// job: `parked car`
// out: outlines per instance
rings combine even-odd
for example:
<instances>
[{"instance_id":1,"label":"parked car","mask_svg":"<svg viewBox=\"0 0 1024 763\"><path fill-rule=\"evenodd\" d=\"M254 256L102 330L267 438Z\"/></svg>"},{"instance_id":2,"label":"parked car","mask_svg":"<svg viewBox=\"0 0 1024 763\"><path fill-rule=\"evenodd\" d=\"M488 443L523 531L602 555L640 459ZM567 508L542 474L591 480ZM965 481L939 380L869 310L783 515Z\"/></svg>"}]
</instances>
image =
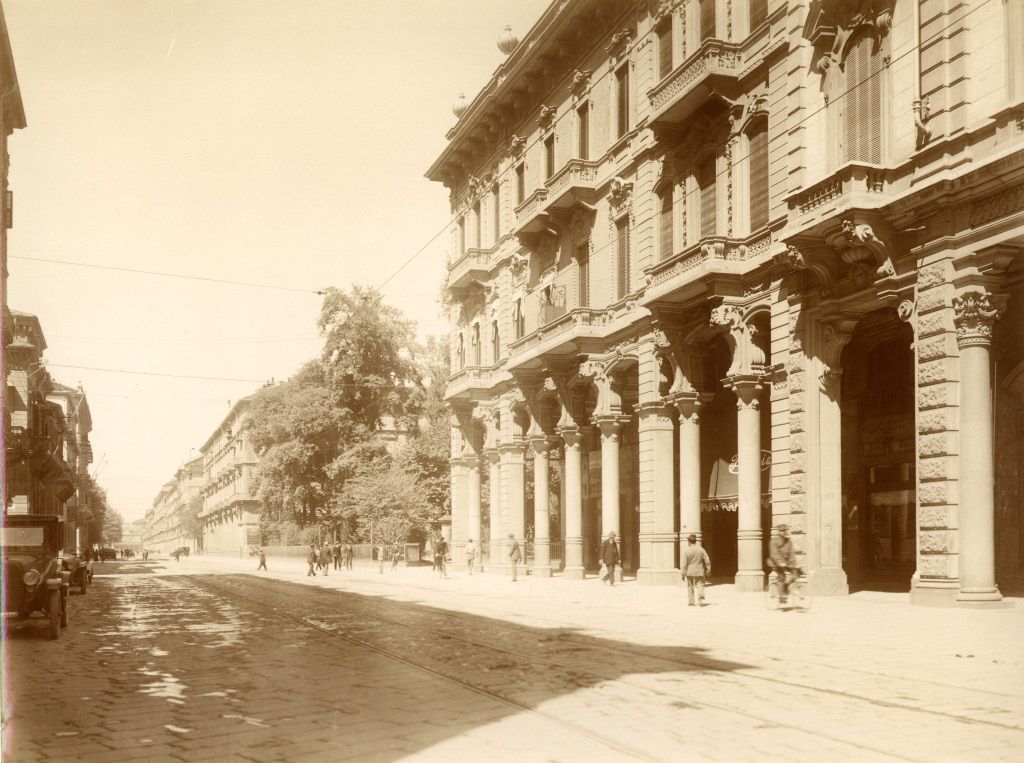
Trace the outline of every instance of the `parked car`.
<instances>
[{"instance_id":1,"label":"parked car","mask_svg":"<svg viewBox=\"0 0 1024 763\"><path fill-rule=\"evenodd\" d=\"M63 569L67 570L70 574L70 584L74 586L78 586L82 595L86 594L88 586L91 584L93 575L92 561L87 559L82 553L76 551L75 553L71 553L65 552L63 556Z\"/></svg>"},{"instance_id":2,"label":"parked car","mask_svg":"<svg viewBox=\"0 0 1024 763\"><path fill-rule=\"evenodd\" d=\"M96 552L101 560L115 560L117 557L117 553L115 549L111 548L101 548Z\"/></svg>"},{"instance_id":3,"label":"parked car","mask_svg":"<svg viewBox=\"0 0 1024 763\"><path fill-rule=\"evenodd\" d=\"M71 574L64 566L61 550L63 538L63 519L56 515L28 515L4 515L0 540L4 561L4 614L13 613L25 619L35 612L43 612L48 618L50 639L59 638L61 628L68 625L68 596Z\"/></svg>"},{"instance_id":4,"label":"parked car","mask_svg":"<svg viewBox=\"0 0 1024 763\"><path fill-rule=\"evenodd\" d=\"M184 546L176 549L172 554L176 558L180 556L190 556L190 547Z\"/></svg>"}]
</instances>

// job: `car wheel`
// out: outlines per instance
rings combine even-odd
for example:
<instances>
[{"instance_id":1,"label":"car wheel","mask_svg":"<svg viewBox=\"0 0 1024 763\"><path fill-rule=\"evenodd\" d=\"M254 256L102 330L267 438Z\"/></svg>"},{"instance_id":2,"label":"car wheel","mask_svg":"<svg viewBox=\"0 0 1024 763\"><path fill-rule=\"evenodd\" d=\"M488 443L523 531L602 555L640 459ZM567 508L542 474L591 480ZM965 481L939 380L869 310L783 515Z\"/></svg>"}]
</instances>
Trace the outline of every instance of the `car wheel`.
<instances>
[{"instance_id":1,"label":"car wheel","mask_svg":"<svg viewBox=\"0 0 1024 763\"><path fill-rule=\"evenodd\" d=\"M50 592L48 602L49 636L51 640L55 640L59 638L60 633L61 607L61 598L59 589Z\"/></svg>"}]
</instances>

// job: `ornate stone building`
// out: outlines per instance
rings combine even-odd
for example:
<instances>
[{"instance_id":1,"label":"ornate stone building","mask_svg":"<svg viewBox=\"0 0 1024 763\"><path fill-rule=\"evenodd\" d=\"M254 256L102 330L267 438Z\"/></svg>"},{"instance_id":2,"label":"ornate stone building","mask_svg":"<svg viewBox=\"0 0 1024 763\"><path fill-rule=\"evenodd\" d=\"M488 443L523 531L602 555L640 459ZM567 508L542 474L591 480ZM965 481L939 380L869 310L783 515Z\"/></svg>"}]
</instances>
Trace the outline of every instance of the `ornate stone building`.
<instances>
[{"instance_id":1,"label":"ornate stone building","mask_svg":"<svg viewBox=\"0 0 1024 763\"><path fill-rule=\"evenodd\" d=\"M189 520L192 504L203 493L203 456L198 456L185 462L176 472L173 478L163 485L144 519L144 528L141 541L143 548L153 551L168 554L179 548L187 547L192 551L200 550L201 528L192 526Z\"/></svg>"},{"instance_id":2,"label":"ornate stone building","mask_svg":"<svg viewBox=\"0 0 1024 763\"><path fill-rule=\"evenodd\" d=\"M1024 54L1024 4L982 0L955 7L933 0L660 0L559 0L520 42L507 33L498 41L508 56L475 99L456 103L457 122L427 176L450 188L453 214L448 282L453 369L446 392L453 411L453 550L488 532L490 559L500 568L508 535L532 539L535 575L559 569L570 578L596 568L600 538L612 529L619 535L626 571L647 584L677 581L680 546L694 532L709 550L717 574L730 574L741 590L762 590L771 529L788 523L813 590L831 595L866 588L909 591L914 602L998 604L1001 588L1020 588L1024 569L1024 524L1021 513L1024 413ZM560 461L561 490L525 489L548 484L552 457Z\"/></svg>"}]
</instances>

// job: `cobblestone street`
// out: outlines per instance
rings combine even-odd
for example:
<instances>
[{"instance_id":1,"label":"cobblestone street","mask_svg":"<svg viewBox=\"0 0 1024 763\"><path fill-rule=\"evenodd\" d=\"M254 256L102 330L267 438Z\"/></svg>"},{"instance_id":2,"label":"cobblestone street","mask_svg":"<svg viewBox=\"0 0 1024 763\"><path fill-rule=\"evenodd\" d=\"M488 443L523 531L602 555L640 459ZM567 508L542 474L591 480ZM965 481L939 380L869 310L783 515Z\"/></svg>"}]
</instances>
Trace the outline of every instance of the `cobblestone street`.
<instances>
[{"instance_id":1,"label":"cobblestone street","mask_svg":"<svg viewBox=\"0 0 1024 763\"><path fill-rule=\"evenodd\" d=\"M688 609L683 589L525 578L515 585L496 575L437 577L427 567L382 574L370 567L308 579L301 564L271 560L271 572L254 575L252 561L195 558L178 562L107 562L86 596L73 595L71 624L56 643L45 640L42 620L9 621L7 652L9 703L4 725L4 760L466 760L483 755L496 760L871 760L1019 760L1024 751L1024 672L1019 641L1024 610L959 611L910 607L897 595L877 594L815 601L809 613L767 611L757 594L737 594L728 585L710 588L710 607Z\"/></svg>"}]
</instances>

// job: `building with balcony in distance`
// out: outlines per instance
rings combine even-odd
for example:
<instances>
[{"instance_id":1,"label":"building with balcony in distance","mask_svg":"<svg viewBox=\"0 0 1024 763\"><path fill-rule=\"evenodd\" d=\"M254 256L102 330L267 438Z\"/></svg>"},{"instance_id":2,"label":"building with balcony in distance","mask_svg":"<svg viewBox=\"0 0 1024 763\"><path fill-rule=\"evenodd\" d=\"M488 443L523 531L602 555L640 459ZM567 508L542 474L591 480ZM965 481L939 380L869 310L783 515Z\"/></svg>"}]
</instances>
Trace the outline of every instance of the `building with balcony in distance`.
<instances>
[{"instance_id":1,"label":"building with balcony in distance","mask_svg":"<svg viewBox=\"0 0 1024 763\"><path fill-rule=\"evenodd\" d=\"M999 606L1002 588L1020 590L1024 576L1024 45L1024 2L979 2L955 7L928 0L650 0L558 0L520 42L502 37L508 56L473 100L458 104L446 147L426 173L450 189L452 220L448 271L453 369L445 395L453 411L453 553L481 535L481 483L489 481L490 559L505 559L505 537L532 538L534 574L578 577L597 569L601 537L617 532L626 573L645 583L675 583L681 547L691 532L708 548L717 575L728 575L740 590L762 591L772 528L788 524L813 592L838 595L861 589L908 591L913 602ZM561 460L560 518L553 524L548 481L553 457ZM527 494L529 461L537 490Z\"/></svg>"},{"instance_id":2,"label":"building with balcony in distance","mask_svg":"<svg viewBox=\"0 0 1024 763\"><path fill-rule=\"evenodd\" d=\"M261 545L260 524L261 502L257 497L254 477L258 462L246 424L250 416L250 397L238 401L200 449L203 460L203 509L201 515L204 550L208 555L245 556L251 547Z\"/></svg>"},{"instance_id":3,"label":"building with balcony in distance","mask_svg":"<svg viewBox=\"0 0 1024 763\"><path fill-rule=\"evenodd\" d=\"M47 401L59 407L64 419L62 450L63 459L69 468L73 485L73 492L64 502L63 509L65 536L65 548L72 550L90 549L95 539L90 537L90 527L93 517L90 506L92 485L88 469L93 460L93 451L90 439L92 427L91 413L86 395L81 386L74 388L58 383L53 383L51 391L47 395Z\"/></svg>"},{"instance_id":4,"label":"building with balcony in distance","mask_svg":"<svg viewBox=\"0 0 1024 763\"><path fill-rule=\"evenodd\" d=\"M169 554L184 546L195 552L202 548L202 528L200 519L203 484L203 456L198 456L185 462L176 472L173 478L164 484L144 518L141 540L142 548L158 553Z\"/></svg>"}]
</instances>

